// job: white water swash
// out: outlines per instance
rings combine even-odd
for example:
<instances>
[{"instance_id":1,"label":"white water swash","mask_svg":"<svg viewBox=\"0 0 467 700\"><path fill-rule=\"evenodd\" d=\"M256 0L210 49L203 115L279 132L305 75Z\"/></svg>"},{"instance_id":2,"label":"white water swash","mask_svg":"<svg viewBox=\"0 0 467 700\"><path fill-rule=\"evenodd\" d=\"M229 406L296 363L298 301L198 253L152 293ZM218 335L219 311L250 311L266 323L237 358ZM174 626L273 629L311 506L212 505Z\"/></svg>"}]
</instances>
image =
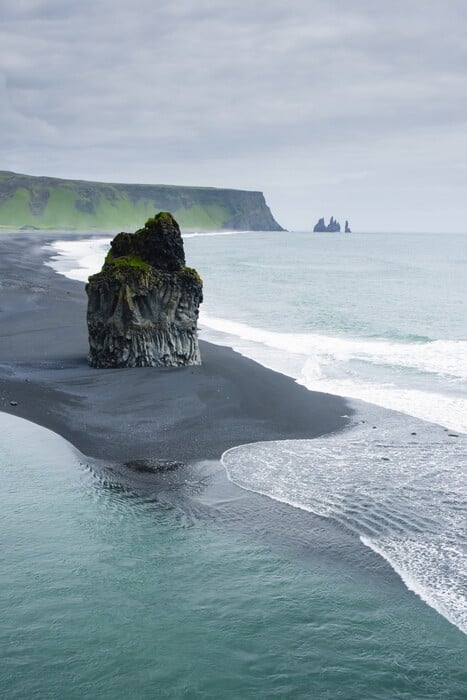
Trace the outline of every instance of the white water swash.
<instances>
[{"instance_id":1,"label":"white water swash","mask_svg":"<svg viewBox=\"0 0 467 700\"><path fill-rule=\"evenodd\" d=\"M270 368L287 374L308 388L358 399L443 426L457 433L467 431L467 349L465 321L465 288L466 238L461 236L417 236L280 234L248 233L233 235L218 234L184 236L188 263L199 270L205 282L205 298L200 317L201 337L212 342L227 345ZM382 439L380 424L377 435L355 431L311 441L238 446L223 457L230 478L241 486L335 519L358 534L364 543L386 558L410 588L465 631L467 624L461 586L465 557L462 516L465 505L465 438L448 437L444 431L417 430L409 446L402 422L395 421ZM81 281L99 268L110 239L54 242L59 270Z\"/></svg>"}]
</instances>

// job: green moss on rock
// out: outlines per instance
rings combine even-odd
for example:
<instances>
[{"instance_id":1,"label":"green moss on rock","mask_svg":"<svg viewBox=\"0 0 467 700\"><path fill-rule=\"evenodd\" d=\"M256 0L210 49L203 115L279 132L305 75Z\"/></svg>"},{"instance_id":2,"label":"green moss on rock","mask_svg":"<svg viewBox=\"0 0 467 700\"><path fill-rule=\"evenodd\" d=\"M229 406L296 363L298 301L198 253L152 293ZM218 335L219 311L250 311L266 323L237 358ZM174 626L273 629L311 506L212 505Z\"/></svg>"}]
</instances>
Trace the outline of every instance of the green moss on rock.
<instances>
[{"instance_id":1,"label":"green moss on rock","mask_svg":"<svg viewBox=\"0 0 467 700\"><path fill-rule=\"evenodd\" d=\"M193 268L187 267L183 267L182 271L185 275L189 277L195 282L201 285L203 284L202 278L201 277L197 271Z\"/></svg>"},{"instance_id":2,"label":"green moss on rock","mask_svg":"<svg viewBox=\"0 0 467 700\"><path fill-rule=\"evenodd\" d=\"M131 234L124 232L118 234L111 242L111 259L124 258L138 259L157 269L172 271L178 270L185 266L185 259L182 239L180 229L176 221L169 212L159 212L157 215L147 220L144 227Z\"/></svg>"},{"instance_id":3,"label":"green moss on rock","mask_svg":"<svg viewBox=\"0 0 467 700\"><path fill-rule=\"evenodd\" d=\"M189 281L192 285L202 287L202 280L196 270L185 266L185 259L183 247L183 242L178 224L170 212L160 212L154 216L148 219L143 227L132 234L125 232L118 233L111 242L111 247L105 258L103 266L100 272L89 277L89 282L97 282L104 279L114 278L120 280L129 279L157 286L163 283L169 283L171 276Z\"/></svg>"}]
</instances>

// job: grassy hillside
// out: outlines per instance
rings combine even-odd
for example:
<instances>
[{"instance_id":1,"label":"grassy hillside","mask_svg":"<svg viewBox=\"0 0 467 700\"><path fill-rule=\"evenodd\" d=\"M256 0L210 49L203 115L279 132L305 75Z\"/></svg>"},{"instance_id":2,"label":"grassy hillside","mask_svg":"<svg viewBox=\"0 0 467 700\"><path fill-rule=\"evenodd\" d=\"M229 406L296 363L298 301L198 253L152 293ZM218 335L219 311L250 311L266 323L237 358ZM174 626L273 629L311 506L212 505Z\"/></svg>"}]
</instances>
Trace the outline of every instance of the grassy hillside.
<instances>
[{"instance_id":1,"label":"grassy hillside","mask_svg":"<svg viewBox=\"0 0 467 700\"><path fill-rule=\"evenodd\" d=\"M35 227L40 229L55 228L66 228L86 230L101 229L131 229L140 226L145 220L159 211L170 211L183 228L250 230L282 230L272 215L261 192L210 188L157 185L144 185L101 183L32 176L0 171L0 227L5 228Z\"/></svg>"}]
</instances>

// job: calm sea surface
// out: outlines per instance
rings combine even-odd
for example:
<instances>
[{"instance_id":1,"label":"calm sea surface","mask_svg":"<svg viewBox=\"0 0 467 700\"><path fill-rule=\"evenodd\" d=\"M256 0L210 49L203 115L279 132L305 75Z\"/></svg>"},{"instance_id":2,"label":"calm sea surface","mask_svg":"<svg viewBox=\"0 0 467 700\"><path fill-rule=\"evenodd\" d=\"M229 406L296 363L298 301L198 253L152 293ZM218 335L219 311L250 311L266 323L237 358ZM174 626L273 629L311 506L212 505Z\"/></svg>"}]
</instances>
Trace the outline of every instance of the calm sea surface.
<instances>
[{"instance_id":1,"label":"calm sea surface","mask_svg":"<svg viewBox=\"0 0 467 700\"><path fill-rule=\"evenodd\" d=\"M230 345L268 366L285 372L310 388L352 396L355 411L348 432L311 441L286 441L240 446L224 454L222 464L206 463L189 469L178 483L160 483L155 497L144 497L104 478L98 467L53 433L0 413L2 448L0 459L0 557L1 644L0 690L6 698L248 697L327 698L464 698L467 692L465 574L465 471L466 361L465 292L467 236L269 234L186 236L187 259L204 277L206 298L201 317L202 335L209 340ZM101 263L104 241L66 241L55 246L59 268L69 275L82 280ZM404 415L386 412L398 408Z\"/></svg>"}]
</instances>

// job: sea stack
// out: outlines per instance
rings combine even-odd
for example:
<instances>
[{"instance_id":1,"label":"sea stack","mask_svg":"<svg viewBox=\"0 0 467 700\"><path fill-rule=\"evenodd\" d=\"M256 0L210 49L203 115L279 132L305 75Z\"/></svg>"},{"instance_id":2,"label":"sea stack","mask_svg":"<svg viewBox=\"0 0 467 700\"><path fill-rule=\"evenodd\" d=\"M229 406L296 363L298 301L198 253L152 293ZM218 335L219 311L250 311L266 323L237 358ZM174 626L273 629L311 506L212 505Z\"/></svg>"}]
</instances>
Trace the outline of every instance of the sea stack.
<instances>
[{"instance_id":1,"label":"sea stack","mask_svg":"<svg viewBox=\"0 0 467 700\"><path fill-rule=\"evenodd\" d=\"M313 232L340 232L341 228L340 224L332 215L327 226L324 218L320 218L313 228Z\"/></svg>"},{"instance_id":2,"label":"sea stack","mask_svg":"<svg viewBox=\"0 0 467 700\"><path fill-rule=\"evenodd\" d=\"M197 332L199 305L202 301L202 281L196 271L185 266L183 242L178 224L169 212L161 212L146 222L145 226L133 234L119 233L112 241L101 271L90 277L86 287L88 297L87 320L89 336L88 364L96 368L181 366L201 364Z\"/></svg>"}]
</instances>

